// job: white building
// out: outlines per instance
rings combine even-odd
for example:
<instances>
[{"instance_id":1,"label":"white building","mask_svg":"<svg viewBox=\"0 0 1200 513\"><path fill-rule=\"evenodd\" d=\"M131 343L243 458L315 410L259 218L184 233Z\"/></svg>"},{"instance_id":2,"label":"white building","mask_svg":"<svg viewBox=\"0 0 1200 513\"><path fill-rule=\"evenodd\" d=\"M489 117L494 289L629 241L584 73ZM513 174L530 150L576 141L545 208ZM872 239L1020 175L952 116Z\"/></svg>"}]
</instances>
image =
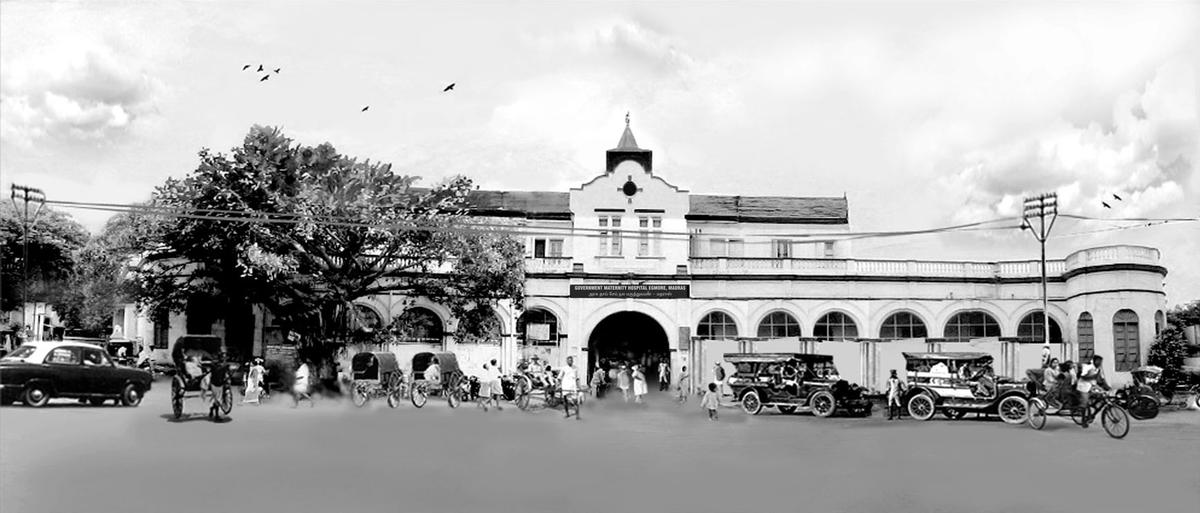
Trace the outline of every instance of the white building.
<instances>
[{"instance_id":1,"label":"white building","mask_svg":"<svg viewBox=\"0 0 1200 513\"><path fill-rule=\"evenodd\" d=\"M704 378L723 353L737 351L813 351L833 354L844 377L878 389L889 368L903 369L902 351L973 349L994 353L1000 374L1020 376L1023 369L1038 366L1042 348L1040 262L1035 261L955 261L863 260L852 258L850 244L830 237L849 230L849 207L846 198L772 197L694 194L654 172L651 150L639 148L628 124L616 148L608 151L606 171L578 187L558 192L478 191L472 198L474 216L514 222L537 234L526 237L527 298L524 311L502 306L497 312L502 327L494 345L457 344L449 335L454 323L445 307L417 298L407 314L426 318L430 327L413 340L389 345L406 362L413 353L435 348L455 351L470 374L486 359L499 358L507 370L519 359L536 353L556 365L572 354L581 368L599 358L650 359L670 356L674 370L686 364ZM1128 371L1145 361L1148 348L1164 321L1165 297L1158 249L1130 246L1087 248L1047 263L1052 349L1056 356L1075 359L1093 352L1103 356L1110 382L1128 380ZM167 344L185 331L180 322L152 324L135 322L136 311L128 309L125 330ZM379 296L361 302L362 308L382 321L405 313L402 298ZM260 316L255 351L281 336Z\"/></svg>"}]
</instances>

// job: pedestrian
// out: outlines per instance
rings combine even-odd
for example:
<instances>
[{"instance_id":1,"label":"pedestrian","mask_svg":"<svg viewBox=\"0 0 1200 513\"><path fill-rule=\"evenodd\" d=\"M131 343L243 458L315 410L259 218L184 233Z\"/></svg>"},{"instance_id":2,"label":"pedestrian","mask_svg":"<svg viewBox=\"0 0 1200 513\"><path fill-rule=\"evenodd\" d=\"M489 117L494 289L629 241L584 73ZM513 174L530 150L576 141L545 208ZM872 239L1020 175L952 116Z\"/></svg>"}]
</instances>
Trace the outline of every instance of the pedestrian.
<instances>
[{"instance_id":1,"label":"pedestrian","mask_svg":"<svg viewBox=\"0 0 1200 513\"><path fill-rule=\"evenodd\" d=\"M901 400L906 387L905 383L898 378L896 369L891 369L889 378L887 382L887 398L888 416L887 420L901 419Z\"/></svg>"},{"instance_id":2,"label":"pedestrian","mask_svg":"<svg viewBox=\"0 0 1200 513\"><path fill-rule=\"evenodd\" d=\"M723 396L724 390L724 383L726 376L725 371L720 362L714 362L714 379L713 383L717 384L718 390L718 394Z\"/></svg>"},{"instance_id":3,"label":"pedestrian","mask_svg":"<svg viewBox=\"0 0 1200 513\"><path fill-rule=\"evenodd\" d=\"M496 360L494 359L489 362L482 365L484 370L481 376L480 399L480 404L486 413L489 409L489 405L495 406L498 411L502 410L497 394L496 389L499 385L500 381L500 375ZM502 394L502 390L498 393Z\"/></svg>"},{"instance_id":4,"label":"pedestrian","mask_svg":"<svg viewBox=\"0 0 1200 513\"><path fill-rule=\"evenodd\" d=\"M566 365L559 369L558 375L564 408L565 418L571 418L571 406L574 406L576 419L580 420L580 407L581 399L579 396L579 383L578 374L573 365L574 361L573 356L567 356L566 361Z\"/></svg>"},{"instance_id":5,"label":"pedestrian","mask_svg":"<svg viewBox=\"0 0 1200 513\"><path fill-rule=\"evenodd\" d=\"M686 403L691 392L689 379L691 379L686 366L682 366L677 385L678 393L678 397L677 399L679 403Z\"/></svg>"},{"instance_id":6,"label":"pedestrian","mask_svg":"<svg viewBox=\"0 0 1200 513\"><path fill-rule=\"evenodd\" d=\"M670 386L670 367L666 360L659 361L658 369L659 391L668 391Z\"/></svg>"},{"instance_id":7,"label":"pedestrian","mask_svg":"<svg viewBox=\"0 0 1200 513\"><path fill-rule=\"evenodd\" d=\"M701 407L707 410L709 420L714 421L718 420L719 399L717 391L717 383L710 383L701 401Z\"/></svg>"},{"instance_id":8,"label":"pedestrian","mask_svg":"<svg viewBox=\"0 0 1200 513\"><path fill-rule=\"evenodd\" d=\"M294 402L292 408L296 408L302 399L307 399L310 404L310 408L316 405L310 394L309 382L310 378L310 369L306 360L300 360L295 374L295 378L292 389L292 393Z\"/></svg>"},{"instance_id":9,"label":"pedestrian","mask_svg":"<svg viewBox=\"0 0 1200 513\"><path fill-rule=\"evenodd\" d=\"M643 397L648 393L647 380L644 369L641 365L635 365L633 371L633 391L636 403L641 404L643 403Z\"/></svg>"},{"instance_id":10,"label":"pedestrian","mask_svg":"<svg viewBox=\"0 0 1200 513\"><path fill-rule=\"evenodd\" d=\"M620 367L620 370L618 376L618 387L621 391L625 402L630 401L631 376L626 364L623 362Z\"/></svg>"},{"instance_id":11,"label":"pedestrian","mask_svg":"<svg viewBox=\"0 0 1200 513\"><path fill-rule=\"evenodd\" d=\"M597 399L603 398L605 385L606 374L602 367L600 362L597 362L591 380L590 384L592 388L594 397Z\"/></svg>"},{"instance_id":12,"label":"pedestrian","mask_svg":"<svg viewBox=\"0 0 1200 513\"><path fill-rule=\"evenodd\" d=\"M501 400L504 396L503 385L503 375L496 359L491 359L489 363L492 379L489 388L487 392L491 397L497 411L502 411Z\"/></svg>"},{"instance_id":13,"label":"pedestrian","mask_svg":"<svg viewBox=\"0 0 1200 513\"><path fill-rule=\"evenodd\" d=\"M265 369L262 365L262 360L259 358L255 358L252 363L248 371L245 379L246 383L246 390L243 403L259 405L262 394L265 377Z\"/></svg>"}]
</instances>

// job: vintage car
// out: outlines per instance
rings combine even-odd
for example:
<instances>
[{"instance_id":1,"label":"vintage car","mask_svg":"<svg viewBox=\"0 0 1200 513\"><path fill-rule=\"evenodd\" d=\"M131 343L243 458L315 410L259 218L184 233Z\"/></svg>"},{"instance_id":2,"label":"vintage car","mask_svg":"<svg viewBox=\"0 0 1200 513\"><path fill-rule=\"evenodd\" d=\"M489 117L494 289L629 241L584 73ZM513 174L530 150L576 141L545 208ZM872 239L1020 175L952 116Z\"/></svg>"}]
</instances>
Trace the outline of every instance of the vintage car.
<instances>
[{"instance_id":1,"label":"vintage car","mask_svg":"<svg viewBox=\"0 0 1200 513\"><path fill-rule=\"evenodd\" d=\"M907 372L907 390L902 400L912 418L919 420L930 420L939 409L948 419L960 419L968 413L999 415L1004 422L1011 424L1022 424L1027 419L1030 394L1027 384L992 375L990 371L993 357L987 353L971 352L906 353L904 355Z\"/></svg>"},{"instance_id":2,"label":"vintage car","mask_svg":"<svg viewBox=\"0 0 1200 513\"><path fill-rule=\"evenodd\" d=\"M115 365L101 346L76 342L32 342L21 346L0 360L0 404L9 405L19 398L28 406L39 407L46 405L52 398L71 398L85 400L93 405L100 405L109 399L126 406L137 406L151 386L152 377L149 373L141 370Z\"/></svg>"},{"instance_id":3,"label":"vintage car","mask_svg":"<svg viewBox=\"0 0 1200 513\"><path fill-rule=\"evenodd\" d=\"M800 353L763 353L757 354L731 353L724 355L724 359L735 367L734 373L729 377L727 382L746 413L754 415L760 413L764 406L775 407L782 413L792 413L798 411L810 411L818 417L829 417L839 410L854 415L870 415L873 403L864 396L864 389L839 378L832 356Z\"/></svg>"}]
</instances>

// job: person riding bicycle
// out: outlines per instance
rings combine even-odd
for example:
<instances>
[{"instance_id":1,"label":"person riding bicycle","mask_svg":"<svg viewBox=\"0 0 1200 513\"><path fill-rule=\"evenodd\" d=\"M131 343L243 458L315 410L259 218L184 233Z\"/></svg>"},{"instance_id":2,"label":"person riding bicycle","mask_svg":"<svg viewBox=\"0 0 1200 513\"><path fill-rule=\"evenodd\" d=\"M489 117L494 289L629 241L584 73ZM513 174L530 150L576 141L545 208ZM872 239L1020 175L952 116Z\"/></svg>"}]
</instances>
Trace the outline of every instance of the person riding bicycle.
<instances>
[{"instance_id":1,"label":"person riding bicycle","mask_svg":"<svg viewBox=\"0 0 1200 513\"><path fill-rule=\"evenodd\" d=\"M1081 367L1078 381L1076 388L1079 394L1079 406L1082 412L1081 419L1082 419L1081 426L1087 428L1091 419L1091 412L1089 406L1090 395L1095 387L1099 387L1106 392L1110 388L1103 377L1102 370L1102 357L1095 355L1091 357L1091 362L1085 364Z\"/></svg>"}]
</instances>

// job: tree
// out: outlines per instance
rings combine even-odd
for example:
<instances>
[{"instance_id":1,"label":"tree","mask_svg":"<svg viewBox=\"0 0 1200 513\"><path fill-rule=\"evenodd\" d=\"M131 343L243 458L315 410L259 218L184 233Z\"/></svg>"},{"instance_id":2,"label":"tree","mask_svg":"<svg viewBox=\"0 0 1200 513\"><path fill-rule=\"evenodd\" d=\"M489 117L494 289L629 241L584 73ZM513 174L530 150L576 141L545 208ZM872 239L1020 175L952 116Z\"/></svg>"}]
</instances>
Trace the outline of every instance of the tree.
<instances>
[{"instance_id":1,"label":"tree","mask_svg":"<svg viewBox=\"0 0 1200 513\"><path fill-rule=\"evenodd\" d=\"M428 188L413 187L419 178L393 174L390 166L340 155L329 143L313 147L295 145L276 129L255 127L229 156L201 150L199 167L182 180L170 180L156 190L152 208L171 213L161 230L151 230L141 246L151 248L139 270L139 296L143 302L177 310L190 299L200 296L219 300L227 313L243 311L252 304L264 304L278 317L329 352L366 335L353 329L356 314L352 301L369 295L393 292L410 297L425 296L448 305L457 314L491 307L498 301L523 299L522 243L498 231L487 231L467 225L467 198L472 188L470 180L459 176ZM472 333L472 315L459 328ZM232 338L238 327L230 325L227 315L227 336Z\"/></svg>"},{"instance_id":2,"label":"tree","mask_svg":"<svg viewBox=\"0 0 1200 513\"><path fill-rule=\"evenodd\" d=\"M76 264L75 253L87 242L88 234L82 226L64 213L45 207L34 222L30 224L28 235L28 282L24 276L23 219L12 204L7 202L0 202L0 284L0 310L6 312L21 309L24 291L28 290L28 301L53 302L59 299L67 288L67 282Z\"/></svg>"},{"instance_id":3,"label":"tree","mask_svg":"<svg viewBox=\"0 0 1200 513\"><path fill-rule=\"evenodd\" d=\"M1185 377L1182 368L1185 359L1192 351L1188 344L1184 331L1189 326L1200 324L1200 299L1171 309L1167 314L1167 323L1157 337L1155 342L1151 345L1146 363L1164 368L1162 378L1164 385L1172 387Z\"/></svg>"}]
</instances>

